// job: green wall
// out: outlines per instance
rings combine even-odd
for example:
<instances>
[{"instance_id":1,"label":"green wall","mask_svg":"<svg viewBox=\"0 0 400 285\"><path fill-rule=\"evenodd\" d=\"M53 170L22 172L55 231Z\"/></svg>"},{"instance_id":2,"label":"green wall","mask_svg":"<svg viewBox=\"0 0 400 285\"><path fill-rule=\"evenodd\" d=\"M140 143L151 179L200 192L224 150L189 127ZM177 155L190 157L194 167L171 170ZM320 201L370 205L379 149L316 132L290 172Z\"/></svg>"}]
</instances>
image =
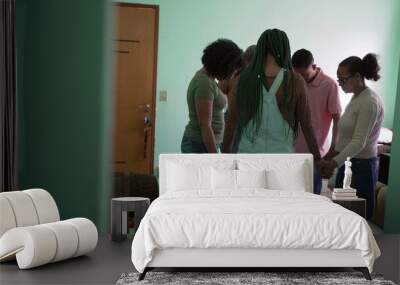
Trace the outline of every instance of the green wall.
<instances>
[{"instance_id":1,"label":"green wall","mask_svg":"<svg viewBox=\"0 0 400 285\"><path fill-rule=\"evenodd\" d=\"M391 156L389 179L389 187L387 195L384 230L389 233L400 233L400 176L398 175L400 167L400 55L396 58L399 60L398 67L397 97L395 101L394 121L393 123L394 135ZM400 0L397 9L397 24L392 35L397 35L397 40L395 36L394 37L397 49L400 50Z\"/></svg>"},{"instance_id":2,"label":"green wall","mask_svg":"<svg viewBox=\"0 0 400 285\"><path fill-rule=\"evenodd\" d=\"M390 170L389 179L389 186L386 200L386 204L385 221L384 228L385 232L389 233L393 233L400 234L400 175L398 175L400 167L400 67L399 69L399 74L397 92L397 97L395 109L394 126L394 137L391 154ZM399 27L400 29L400 22Z\"/></svg>"},{"instance_id":3,"label":"green wall","mask_svg":"<svg viewBox=\"0 0 400 285\"><path fill-rule=\"evenodd\" d=\"M101 231L106 230L109 219L109 195L111 188L110 156L111 146L111 84L112 26L111 2L104 0L34 0L17 0L17 11L18 106L19 110L19 176L21 189L37 187L47 189L54 197L58 205L62 218L85 217L92 219Z\"/></svg>"},{"instance_id":4,"label":"green wall","mask_svg":"<svg viewBox=\"0 0 400 285\"><path fill-rule=\"evenodd\" d=\"M220 37L230 38L238 43L243 49L256 42L260 34L267 28L277 27L286 31L290 39L293 51L305 47L313 52L317 62L328 74L335 78L338 63L346 57L352 55L364 56L368 52L379 53L382 66L382 81L370 84L384 99L386 107L385 126L392 127L395 95L397 83L398 62L392 60L400 57L400 35L394 31L400 5L398 0L345 0L331 1L309 0L283 0L279 1L267 0L254 0L248 1L236 0L128 0L122 2L133 3L154 4L160 6L158 69L157 91L166 90L168 95L168 102L157 102L156 141L155 155L157 159L160 153L180 151L180 140L188 119L186 101L186 89L195 71L201 67L200 58L204 47L212 41ZM351 97L342 93L341 95L343 106L348 103Z\"/></svg>"}]
</instances>

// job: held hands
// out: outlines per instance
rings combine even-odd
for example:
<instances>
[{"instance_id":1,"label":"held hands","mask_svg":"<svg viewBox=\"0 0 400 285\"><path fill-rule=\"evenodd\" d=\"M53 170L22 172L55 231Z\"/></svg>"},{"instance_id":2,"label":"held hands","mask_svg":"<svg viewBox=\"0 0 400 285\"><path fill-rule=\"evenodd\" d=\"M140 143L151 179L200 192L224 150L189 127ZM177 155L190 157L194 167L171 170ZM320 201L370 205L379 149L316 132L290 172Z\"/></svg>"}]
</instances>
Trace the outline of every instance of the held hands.
<instances>
[{"instance_id":1,"label":"held hands","mask_svg":"<svg viewBox=\"0 0 400 285\"><path fill-rule=\"evenodd\" d=\"M326 160L330 160L338 154L338 152L334 150L334 147L331 147L328 152L323 158Z\"/></svg>"},{"instance_id":2,"label":"held hands","mask_svg":"<svg viewBox=\"0 0 400 285\"><path fill-rule=\"evenodd\" d=\"M327 159L325 156L324 158L317 161L316 164L317 167L320 171L322 178L327 179L329 179L333 174L336 167L337 169L337 164L335 160L331 159Z\"/></svg>"}]
</instances>

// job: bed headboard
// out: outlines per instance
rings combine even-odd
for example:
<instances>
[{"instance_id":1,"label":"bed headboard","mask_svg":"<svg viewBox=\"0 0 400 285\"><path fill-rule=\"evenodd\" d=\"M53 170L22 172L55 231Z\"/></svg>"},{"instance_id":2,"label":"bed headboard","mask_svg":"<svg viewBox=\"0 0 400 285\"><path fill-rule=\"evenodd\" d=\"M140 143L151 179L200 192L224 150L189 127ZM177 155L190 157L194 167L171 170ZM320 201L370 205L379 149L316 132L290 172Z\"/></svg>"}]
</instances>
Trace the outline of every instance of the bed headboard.
<instances>
[{"instance_id":1,"label":"bed headboard","mask_svg":"<svg viewBox=\"0 0 400 285\"><path fill-rule=\"evenodd\" d=\"M306 187L307 192L313 193L313 156L310 154L161 154L159 161L159 190L160 196L166 192L167 178L167 166L169 162L180 163L186 163L196 165L208 165L212 166L218 164L222 161L226 164L230 162L237 167L237 162L241 159L257 161L267 165L280 165L304 162L306 167L304 167L305 171L304 176L307 182Z\"/></svg>"}]
</instances>

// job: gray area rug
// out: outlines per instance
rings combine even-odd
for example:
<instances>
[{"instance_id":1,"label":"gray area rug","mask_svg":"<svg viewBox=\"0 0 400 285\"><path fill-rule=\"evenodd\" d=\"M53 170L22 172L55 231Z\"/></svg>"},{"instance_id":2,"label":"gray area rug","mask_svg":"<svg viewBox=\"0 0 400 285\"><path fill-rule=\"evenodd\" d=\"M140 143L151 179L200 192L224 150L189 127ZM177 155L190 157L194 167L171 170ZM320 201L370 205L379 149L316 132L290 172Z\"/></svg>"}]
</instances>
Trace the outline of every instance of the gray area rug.
<instances>
[{"instance_id":1,"label":"gray area rug","mask_svg":"<svg viewBox=\"0 0 400 285\"><path fill-rule=\"evenodd\" d=\"M396 285L392 281L384 280L382 276L372 274L373 280L371 281L366 280L361 273L357 272L148 272L144 280L138 281L138 273L134 273L122 274L116 284L119 285L139 285L154 284L161 285L165 284L174 285L197 284L229 285L263 284L281 284L285 285L298 284L326 284L330 285L365 284Z\"/></svg>"}]
</instances>

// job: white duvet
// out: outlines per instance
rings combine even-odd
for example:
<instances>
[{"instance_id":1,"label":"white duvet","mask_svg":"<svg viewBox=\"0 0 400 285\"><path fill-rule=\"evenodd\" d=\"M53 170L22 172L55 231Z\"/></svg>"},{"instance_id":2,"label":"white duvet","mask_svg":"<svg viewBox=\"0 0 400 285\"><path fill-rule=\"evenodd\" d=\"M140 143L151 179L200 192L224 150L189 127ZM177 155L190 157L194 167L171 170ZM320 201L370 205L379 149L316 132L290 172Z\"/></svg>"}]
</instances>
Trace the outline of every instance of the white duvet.
<instances>
[{"instance_id":1,"label":"white duvet","mask_svg":"<svg viewBox=\"0 0 400 285\"><path fill-rule=\"evenodd\" d=\"M249 189L231 192L218 192L218 196L194 191L172 192L164 195L155 200L142 220L133 241L132 248L132 261L136 269L141 273L152 258L155 249L176 248L231 248L316 249L359 249L367 267L372 271L374 260L380 256L380 252L369 226L365 219L354 213L334 203L325 197L304 192Z\"/></svg>"}]
</instances>

